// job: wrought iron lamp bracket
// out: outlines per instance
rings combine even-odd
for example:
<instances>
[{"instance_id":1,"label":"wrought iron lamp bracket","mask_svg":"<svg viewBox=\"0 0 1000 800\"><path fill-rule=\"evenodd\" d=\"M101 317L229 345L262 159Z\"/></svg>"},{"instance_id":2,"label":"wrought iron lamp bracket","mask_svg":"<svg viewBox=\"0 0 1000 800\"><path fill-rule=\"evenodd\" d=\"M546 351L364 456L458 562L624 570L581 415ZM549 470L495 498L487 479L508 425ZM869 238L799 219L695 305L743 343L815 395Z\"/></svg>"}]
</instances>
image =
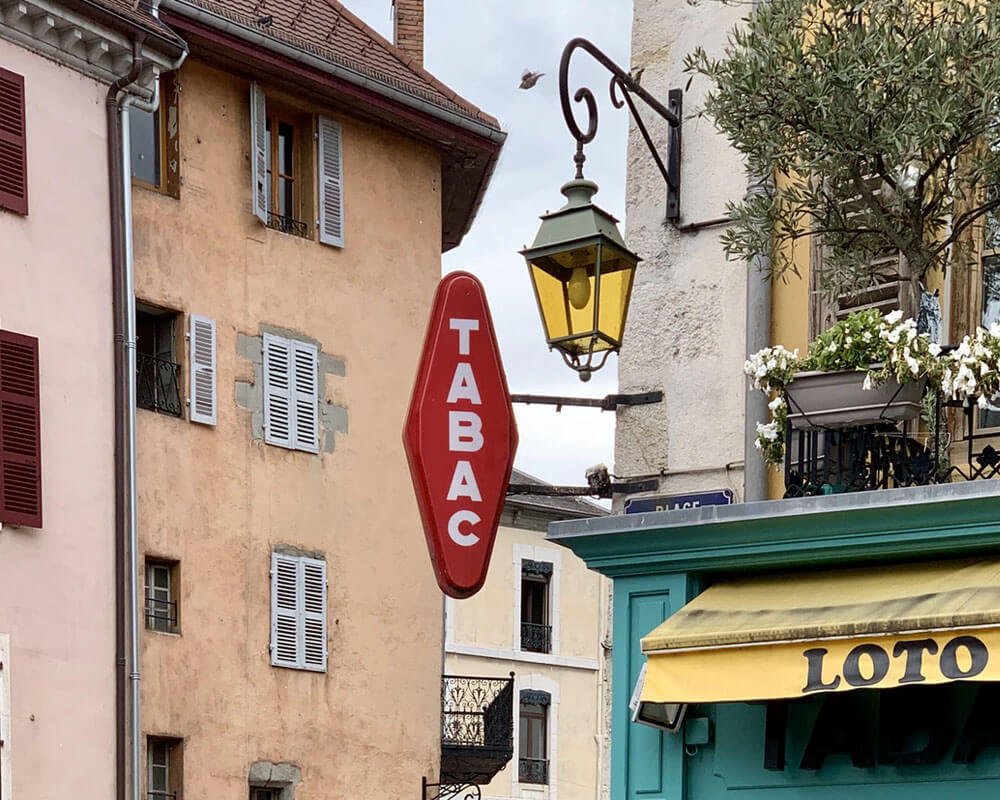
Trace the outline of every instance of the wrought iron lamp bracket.
<instances>
[{"instance_id":1,"label":"wrought iron lamp bracket","mask_svg":"<svg viewBox=\"0 0 1000 800\"><path fill-rule=\"evenodd\" d=\"M573 101L586 104L588 116L586 133L577 124L570 101L569 66L572 55L578 49L584 50L611 73L609 92L612 105L616 108L627 106L667 186L666 219L676 223L680 216L680 168L682 105L683 90L669 89L667 107L640 86L639 82L587 39L578 36L568 42L562 53L559 70L559 85L561 106L566 123L577 144L574 160L576 167L576 179L583 179L584 146L595 138L598 125L597 103L592 90L581 86L573 95ZM662 159L636 107L633 96L637 97L669 124L666 163Z\"/></svg>"},{"instance_id":2,"label":"wrought iron lamp bracket","mask_svg":"<svg viewBox=\"0 0 1000 800\"><path fill-rule=\"evenodd\" d=\"M458 783L429 783L424 775L422 781L421 800L481 800L482 795L480 786L472 782Z\"/></svg>"}]
</instances>

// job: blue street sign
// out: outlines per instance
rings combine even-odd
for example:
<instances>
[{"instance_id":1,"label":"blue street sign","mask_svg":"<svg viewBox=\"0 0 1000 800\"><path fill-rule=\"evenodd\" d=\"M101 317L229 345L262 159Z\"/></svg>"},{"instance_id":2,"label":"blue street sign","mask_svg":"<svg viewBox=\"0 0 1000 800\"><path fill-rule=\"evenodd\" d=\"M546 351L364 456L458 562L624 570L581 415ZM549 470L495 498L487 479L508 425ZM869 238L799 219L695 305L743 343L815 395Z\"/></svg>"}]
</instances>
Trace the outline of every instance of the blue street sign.
<instances>
[{"instance_id":1,"label":"blue street sign","mask_svg":"<svg viewBox=\"0 0 1000 800\"><path fill-rule=\"evenodd\" d=\"M637 513L696 508L707 506L732 504L734 500L733 490L728 489L714 491L630 499L625 501L625 513Z\"/></svg>"}]
</instances>

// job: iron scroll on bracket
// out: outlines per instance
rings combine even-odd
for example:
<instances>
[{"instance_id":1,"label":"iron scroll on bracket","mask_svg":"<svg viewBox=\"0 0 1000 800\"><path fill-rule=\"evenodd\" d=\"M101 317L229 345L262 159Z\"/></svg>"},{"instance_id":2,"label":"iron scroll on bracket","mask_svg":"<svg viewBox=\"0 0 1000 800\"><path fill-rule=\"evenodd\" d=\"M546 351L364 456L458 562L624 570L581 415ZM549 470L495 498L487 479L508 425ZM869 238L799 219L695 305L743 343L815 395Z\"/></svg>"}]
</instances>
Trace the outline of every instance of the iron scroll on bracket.
<instances>
[{"instance_id":1,"label":"iron scroll on bracket","mask_svg":"<svg viewBox=\"0 0 1000 800\"><path fill-rule=\"evenodd\" d=\"M680 217L680 172L682 101L683 93L681 89L669 89L667 107L659 102L630 75L587 39L578 36L568 42L562 53L559 70L559 85L561 106L566 123L577 144L574 160L577 168L575 179L583 179L584 145L592 141L596 135L598 123L597 103L592 90L581 86L573 95L573 102L582 102L586 105L588 116L586 133L578 126L570 100L569 77L569 66L572 55L578 49L583 49L611 73L609 92L612 105L616 108L627 106L667 186L666 220L676 223ZM633 96L639 98L668 123L668 145L665 165L636 107Z\"/></svg>"}]
</instances>

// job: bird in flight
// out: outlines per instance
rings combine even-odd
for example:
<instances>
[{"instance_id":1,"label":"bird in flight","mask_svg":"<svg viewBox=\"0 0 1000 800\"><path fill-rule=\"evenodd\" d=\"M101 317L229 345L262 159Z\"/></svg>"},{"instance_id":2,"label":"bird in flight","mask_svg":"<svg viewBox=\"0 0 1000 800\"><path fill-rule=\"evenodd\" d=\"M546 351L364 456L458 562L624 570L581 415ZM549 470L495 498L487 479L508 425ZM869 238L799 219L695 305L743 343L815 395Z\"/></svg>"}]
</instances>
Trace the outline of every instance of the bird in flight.
<instances>
[{"instance_id":1,"label":"bird in flight","mask_svg":"<svg viewBox=\"0 0 1000 800\"><path fill-rule=\"evenodd\" d=\"M546 74L544 73L534 72L526 69L522 74L519 86L520 89L530 89L535 86L539 78Z\"/></svg>"}]
</instances>

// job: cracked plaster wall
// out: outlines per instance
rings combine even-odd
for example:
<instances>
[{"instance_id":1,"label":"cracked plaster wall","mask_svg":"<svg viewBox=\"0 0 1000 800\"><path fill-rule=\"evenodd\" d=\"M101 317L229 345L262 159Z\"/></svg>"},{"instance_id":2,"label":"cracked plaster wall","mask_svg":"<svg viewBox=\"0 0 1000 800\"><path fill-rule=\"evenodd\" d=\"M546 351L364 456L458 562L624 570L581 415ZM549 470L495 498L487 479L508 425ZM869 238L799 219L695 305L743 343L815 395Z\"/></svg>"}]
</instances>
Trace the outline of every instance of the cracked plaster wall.
<instances>
[{"instance_id":1,"label":"cracked plaster wall","mask_svg":"<svg viewBox=\"0 0 1000 800\"><path fill-rule=\"evenodd\" d=\"M629 136L626 190L626 241L643 259L637 270L625 339L619 362L620 392L663 389L663 403L617 410L615 473L629 476L667 471L659 491L675 492L729 488L742 495L745 312L747 271L745 263L727 261L719 240L721 227L683 234L665 221L665 184L633 123ZM728 32L746 11L745 5L731 7L706 0L693 6L685 0L635 0L631 68L642 68L642 86L664 101L670 88L685 87L690 76L683 72L683 57L700 44L712 55L720 55ZM696 75L685 93L682 135L681 225L724 216L727 202L741 199L748 180L741 160L707 118L696 116L709 84ZM650 129L661 153L665 153L666 124L653 124Z\"/></svg>"},{"instance_id":2,"label":"cracked plaster wall","mask_svg":"<svg viewBox=\"0 0 1000 800\"><path fill-rule=\"evenodd\" d=\"M237 354L252 363L254 375L253 382L236 381L236 405L252 413L251 425L254 438L264 439L262 333L268 333L316 345L319 351L318 370L318 380L320 448L322 452L331 453L335 450L336 433L348 433L348 412L346 408L335 404L327 399L326 383L328 375L342 377L346 375L345 361L323 352L319 341L296 331L268 325L260 325L260 335L253 336L237 333Z\"/></svg>"}]
</instances>

